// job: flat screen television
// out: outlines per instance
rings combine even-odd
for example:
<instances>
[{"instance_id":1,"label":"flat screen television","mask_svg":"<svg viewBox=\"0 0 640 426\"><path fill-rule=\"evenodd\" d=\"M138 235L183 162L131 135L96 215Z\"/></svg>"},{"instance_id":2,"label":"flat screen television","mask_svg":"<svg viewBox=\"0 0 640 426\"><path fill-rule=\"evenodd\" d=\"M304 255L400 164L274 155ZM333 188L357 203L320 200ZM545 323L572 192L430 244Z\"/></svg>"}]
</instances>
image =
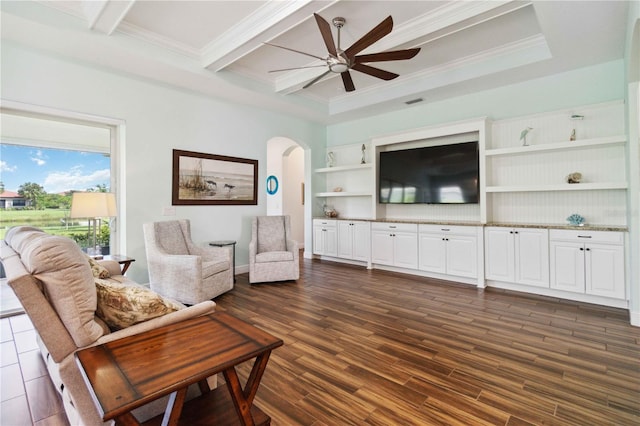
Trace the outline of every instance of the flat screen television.
<instances>
[{"instance_id":1,"label":"flat screen television","mask_svg":"<svg viewBox=\"0 0 640 426\"><path fill-rule=\"evenodd\" d=\"M478 141L409 149L380 152L379 168L379 203L386 204L478 204L479 195L479 160Z\"/></svg>"}]
</instances>

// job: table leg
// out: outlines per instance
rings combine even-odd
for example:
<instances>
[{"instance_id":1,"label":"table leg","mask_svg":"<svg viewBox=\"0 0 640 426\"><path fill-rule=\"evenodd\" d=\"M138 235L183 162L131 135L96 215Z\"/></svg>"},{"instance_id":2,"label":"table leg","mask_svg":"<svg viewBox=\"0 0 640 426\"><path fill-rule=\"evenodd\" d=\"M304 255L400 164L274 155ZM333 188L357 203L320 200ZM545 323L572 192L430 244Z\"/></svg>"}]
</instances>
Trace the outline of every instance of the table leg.
<instances>
[{"instance_id":1,"label":"table leg","mask_svg":"<svg viewBox=\"0 0 640 426\"><path fill-rule=\"evenodd\" d=\"M254 422L250 412L251 407L265 369L270 355L270 350L257 357L245 386L243 390L234 367L224 370L223 374L237 413L243 425L248 426L253 426Z\"/></svg>"},{"instance_id":2,"label":"table leg","mask_svg":"<svg viewBox=\"0 0 640 426\"><path fill-rule=\"evenodd\" d=\"M184 388L170 394L169 399L165 413L162 422L162 426L177 425L180 417L187 392L187 388Z\"/></svg>"}]
</instances>

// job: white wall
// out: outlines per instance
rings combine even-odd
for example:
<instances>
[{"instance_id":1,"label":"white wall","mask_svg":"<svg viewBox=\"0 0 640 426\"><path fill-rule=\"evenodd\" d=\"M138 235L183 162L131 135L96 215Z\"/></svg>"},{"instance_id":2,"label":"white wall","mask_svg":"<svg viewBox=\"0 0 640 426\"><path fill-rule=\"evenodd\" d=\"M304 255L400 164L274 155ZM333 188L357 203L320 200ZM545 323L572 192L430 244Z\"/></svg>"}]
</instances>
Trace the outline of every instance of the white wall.
<instances>
[{"instance_id":1,"label":"white wall","mask_svg":"<svg viewBox=\"0 0 640 426\"><path fill-rule=\"evenodd\" d=\"M162 215L164 208L171 205L172 148L259 160L258 206L175 206L176 218L187 218L191 220L194 239L199 242L216 239L237 239L236 261L238 266L247 265L251 216L266 214L266 141L278 136L285 136L309 148L310 163L321 163L323 159L314 159L313 152L318 152L324 158L325 130L323 126L264 110L222 102L193 93L60 59L21 47L11 42L3 41L1 56L2 62L1 90L3 99L120 119L126 121L124 178L127 230L126 239L123 243L127 254L137 259L130 269L131 278L141 282L148 281L142 230L142 223L175 218Z\"/></svg>"},{"instance_id":2,"label":"white wall","mask_svg":"<svg viewBox=\"0 0 640 426\"><path fill-rule=\"evenodd\" d=\"M299 247L304 246L304 209L302 193L302 185L304 182L304 151L299 147L294 147L285 154L283 158L283 175L281 188L283 196L283 214L291 216L292 238L298 242Z\"/></svg>"}]
</instances>

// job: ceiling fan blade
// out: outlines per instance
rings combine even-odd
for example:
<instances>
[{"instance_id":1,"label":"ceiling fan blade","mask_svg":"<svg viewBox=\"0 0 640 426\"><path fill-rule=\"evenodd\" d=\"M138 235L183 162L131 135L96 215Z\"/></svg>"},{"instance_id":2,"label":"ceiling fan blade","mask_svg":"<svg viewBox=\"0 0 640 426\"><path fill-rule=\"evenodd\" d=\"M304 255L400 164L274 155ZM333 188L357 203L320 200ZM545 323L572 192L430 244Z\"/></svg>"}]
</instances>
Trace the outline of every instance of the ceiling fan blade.
<instances>
[{"instance_id":1,"label":"ceiling fan blade","mask_svg":"<svg viewBox=\"0 0 640 426\"><path fill-rule=\"evenodd\" d=\"M266 42L263 42L263 44L291 51L308 56L324 61L327 59L311 54L297 50L290 48L270 43Z\"/></svg>"},{"instance_id":2,"label":"ceiling fan blade","mask_svg":"<svg viewBox=\"0 0 640 426\"><path fill-rule=\"evenodd\" d=\"M341 73L341 75L345 89L348 92L355 91L355 86L351 77L350 73L347 71Z\"/></svg>"},{"instance_id":3,"label":"ceiling fan blade","mask_svg":"<svg viewBox=\"0 0 640 426\"><path fill-rule=\"evenodd\" d=\"M393 28L393 20L391 16L388 16L387 18L358 40L345 51L346 57L352 58L360 52L368 47L391 32Z\"/></svg>"},{"instance_id":4,"label":"ceiling fan blade","mask_svg":"<svg viewBox=\"0 0 640 426\"><path fill-rule=\"evenodd\" d=\"M383 52L371 54L359 55L355 57L355 63L378 62L387 61L406 60L415 57L420 50L420 47L411 49L392 51Z\"/></svg>"},{"instance_id":5,"label":"ceiling fan blade","mask_svg":"<svg viewBox=\"0 0 640 426\"><path fill-rule=\"evenodd\" d=\"M324 65L305 66L301 67L296 67L280 69L271 70L267 71L270 73L275 72L290 71L295 70L312 68L321 67L326 67L326 64L322 64Z\"/></svg>"},{"instance_id":6,"label":"ceiling fan blade","mask_svg":"<svg viewBox=\"0 0 640 426\"><path fill-rule=\"evenodd\" d=\"M302 87L305 89L309 87L314 84L320 80L332 71L328 70Z\"/></svg>"},{"instance_id":7,"label":"ceiling fan blade","mask_svg":"<svg viewBox=\"0 0 640 426\"><path fill-rule=\"evenodd\" d=\"M333 57L337 57L337 52L336 47L334 42L330 25L327 21L318 14L314 13L315 19L328 51Z\"/></svg>"},{"instance_id":8,"label":"ceiling fan blade","mask_svg":"<svg viewBox=\"0 0 640 426\"><path fill-rule=\"evenodd\" d=\"M400 75L393 73L377 68L372 67L364 64L357 63L352 66L352 69L356 70L369 75L385 80L392 80Z\"/></svg>"}]
</instances>

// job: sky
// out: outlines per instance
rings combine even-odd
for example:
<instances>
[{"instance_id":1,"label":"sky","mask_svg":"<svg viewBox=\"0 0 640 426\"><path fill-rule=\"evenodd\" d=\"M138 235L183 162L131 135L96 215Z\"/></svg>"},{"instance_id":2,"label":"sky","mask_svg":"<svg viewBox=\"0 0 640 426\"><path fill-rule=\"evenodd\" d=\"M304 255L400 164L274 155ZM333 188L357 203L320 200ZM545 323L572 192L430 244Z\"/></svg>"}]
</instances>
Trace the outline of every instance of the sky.
<instances>
[{"instance_id":1,"label":"sky","mask_svg":"<svg viewBox=\"0 0 640 426\"><path fill-rule=\"evenodd\" d=\"M0 148L0 181L4 183L5 190L16 192L23 183L32 182L41 185L47 193L60 193L72 190L84 191L97 185L105 185L110 188L110 158L101 153L97 153L29 147L1 143Z\"/></svg>"}]
</instances>

